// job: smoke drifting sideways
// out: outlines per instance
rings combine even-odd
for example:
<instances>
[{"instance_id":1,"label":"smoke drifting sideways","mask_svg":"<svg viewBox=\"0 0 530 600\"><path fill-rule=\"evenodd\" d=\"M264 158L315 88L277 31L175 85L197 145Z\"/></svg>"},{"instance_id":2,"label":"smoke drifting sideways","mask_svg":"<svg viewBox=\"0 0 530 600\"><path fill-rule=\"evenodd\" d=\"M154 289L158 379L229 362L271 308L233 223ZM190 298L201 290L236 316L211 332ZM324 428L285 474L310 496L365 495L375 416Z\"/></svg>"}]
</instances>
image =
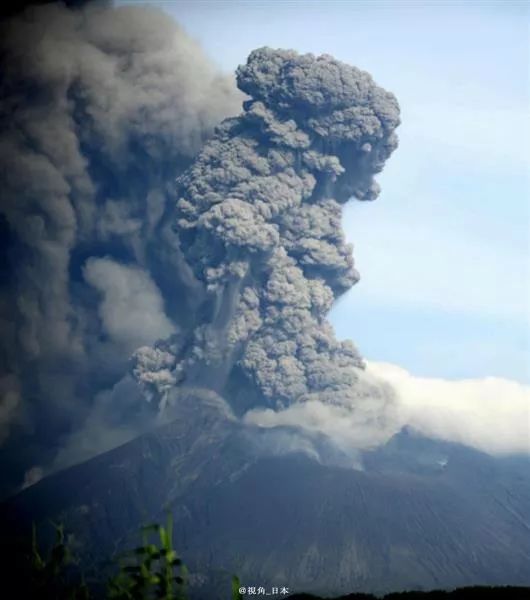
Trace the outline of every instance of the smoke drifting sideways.
<instances>
[{"instance_id":1,"label":"smoke drifting sideways","mask_svg":"<svg viewBox=\"0 0 530 600\"><path fill-rule=\"evenodd\" d=\"M27 469L31 480L35 463L50 465L61 448L74 461L68 446L82 458L135 432L135 421L144 406L137 385L126 376L129 356L135 349L177 330L171 318L185 303L173 284L171 259L158 247L159 225L167 208L166 187L187 166L221 119L238 112L242 98L231 76L220 75L203 54L200 47L160 10L136 7L112 8L104 3L73 9L57 4L30 7L0 24L0 165L1 189L0 214L0 331L0 457L3 467L0 496L16 488ZM90 435L74 437L90 425Z\"/></svg>"},{"instance_id":2,"label":"smoke drifting sideways","mask_svg":"<svg viewBox=\"0 0 530 600\"><path fill-rule=\"evenodd\" d=\"M246 64L237 70L237 84L249 97L240 116L225 120L178 181L173 191L175 209L168 222L180 255L180 278L198 305L187 324L168 339L139 349L134 355L133 373L154 403L162 407L172 403L175 388L205 386L227 398L237 416L264 406L277 411L314 402L324 406L338 406L353 416L360 446L374 442L394 426L392 388L365 373L363 361L351 342L338 342L326 318L333 301L360 279L341 228L341 207L348 199L373 200L380 192L374 178L397 145L395 130L399 123L399 107L394 96L375 85L370 75L327 56L299 55L295 52L262 48L251 53Z\"/></svg>"}]
</instances>

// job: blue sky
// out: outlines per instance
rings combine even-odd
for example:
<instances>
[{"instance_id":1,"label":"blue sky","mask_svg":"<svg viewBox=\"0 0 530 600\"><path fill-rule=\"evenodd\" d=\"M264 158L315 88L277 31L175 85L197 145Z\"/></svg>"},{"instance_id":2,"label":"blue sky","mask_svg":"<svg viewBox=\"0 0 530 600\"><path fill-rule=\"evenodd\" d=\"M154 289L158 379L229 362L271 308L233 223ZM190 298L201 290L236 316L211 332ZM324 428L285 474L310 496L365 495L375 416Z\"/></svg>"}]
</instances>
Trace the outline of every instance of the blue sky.
<instances>
[{"instance_id":1,"label":"blue sky","mask_svg":"<svg viewBox=\"0 0 530 600\"><path fill-rule=\"evenodd\" d=\"M355 247L354 256L362 281L340 300L330 316L339 337L352 339L369 360L393 362L417 375L452 378L499 376L530 383L530 45L530 4L526 2L366 2L196 1L155 2L175 17L190 35L198 40L221 69L232 72L256 46L289 47L302 52L327 53L370 72L378 84L395 93L402 107L400 146L378 178L383 193L374 203L350 203L344 213L344 229Z\"/></svg>"}]
</instances>

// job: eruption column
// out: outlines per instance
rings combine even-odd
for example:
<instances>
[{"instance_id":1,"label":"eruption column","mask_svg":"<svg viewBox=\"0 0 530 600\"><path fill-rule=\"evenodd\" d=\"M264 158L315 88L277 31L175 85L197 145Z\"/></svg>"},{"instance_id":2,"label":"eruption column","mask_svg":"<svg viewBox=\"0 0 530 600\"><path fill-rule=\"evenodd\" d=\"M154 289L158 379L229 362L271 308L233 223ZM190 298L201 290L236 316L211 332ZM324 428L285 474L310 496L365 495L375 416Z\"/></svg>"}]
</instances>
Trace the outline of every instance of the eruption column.
<instances>
[{"instance_id":1,"label":"eruption column","mask_svg":"<svg viewBox=\"0 0 530 600\"><path fill-rule=\"evenodd\" d=\"M398 144L394 131L399 123L399 107L393 95L376 86L369 74L327 56L300 55L295 52L262 48L251 53L246 64L237 70L238 87L251 98L243 103L244 113L222 123L188 169L176 180L174 206L168 224L177 240L176 245L198 290L198 308L190 315L189 328L152 347L141 348L134 356L133 372L154 399L163 404L174 385L202 385L223 393L237 413L259 406L281 409L293 404L316 399L327 404L354 406L364 397L382 395L362 377L363 362L353 344L336 340L326 317L334 300L360 279L341 228L341 207L348 199L373 200L379 193L374 178Z\"/></svg>"}]
</instances>

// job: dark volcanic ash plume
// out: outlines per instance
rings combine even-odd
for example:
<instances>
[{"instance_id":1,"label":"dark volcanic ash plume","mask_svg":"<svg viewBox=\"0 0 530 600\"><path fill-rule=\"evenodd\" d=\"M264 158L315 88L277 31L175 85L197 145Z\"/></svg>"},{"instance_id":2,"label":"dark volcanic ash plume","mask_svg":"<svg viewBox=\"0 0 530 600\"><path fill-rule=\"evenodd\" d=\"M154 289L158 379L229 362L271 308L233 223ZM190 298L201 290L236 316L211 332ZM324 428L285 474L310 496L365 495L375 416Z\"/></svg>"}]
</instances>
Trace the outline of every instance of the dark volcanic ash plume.
<instances>
[{"instance_id":1,"label":"dark volcanic ash plume","mask_svg":"<svg viewBox=\"0 0 530 600\"><path fill-rule=\"evenodd\" d=\"M166 208L166 185L185 169L221 119L238 111L242 99L231 78L218 74L197 46L160 10L136 7L113 8L95 2L82 9L71 10L56 4L28 8L17 16L0 23L0 231L2 263L0 285L0 458L4 467L0 494L37 460L49 463L67 436L92 421L96 437L103 435L101 423L118 418L124 409L131 423L130 397L134 396L134 381L121 381L130 355L137 347L168 335L174 328L170 313L179 309L174 290L165 256L157 248L157 228ZM85 456L106 445L86 440ZM114 443L121 438L114 428Z\"/></svg>"},{"instance_id":2,"label":"dark volcanic ash plume","mask_svg":"<svg viewBox=\"0 0 530 600\"><path fill-rule=\"evenodd\" d=\"M368 74L326 56L300 55L294 52L264 48L254 51L237 72L238 87L249 96L241 116L224 121L190 167L177 181L174 212L169 221L181 259L183 275L198 306L188 317L189 327L178 331L166 341L136 351L133 372L151 396L164 405L175 386L209 386L224 395L239 414L258 405L281 409L296 403L312 401L348 407L355 411L367 399L377 420L388 391L362 377L363 363L352 343L337 341L325 317L335 299L359 279L341 228L341 205L353 196L360 200L373 200L379 193L373 178L398 144L394 131L399 123L399 107L393 95L376 86Z\"/></svg>"},{"instance_id":3,"label":"dark volcanic ash plume","mask_svg":"<svg viewBox=\"0 0 530 600\"><path fill-rule=\"evenodd\" d=\"M351 343L336 341L326 316L334 300L359 279L341 228L341 207L350 197L372 201L379 192L373 178L397 145L398 106L394 96L376 86L368 74L332 59L264 48L253 52L237 73L238 92L230 79L216 74L195 44L163 13L152 9L98 5L72 10L52 4L33 8L3 23L0 38L0 137L2 268L0 287L0 439L0 458L7 467L0 494L15 486L25 471L31 481L41 465L58 467L89 457L134 436L184 391L221 394L237 415L315 405L340 408L362 427L383 425L392 393L365 375L361 358ZM243 114L217 123L238 111L244 92Z\"/></svg>"}]
</instances>

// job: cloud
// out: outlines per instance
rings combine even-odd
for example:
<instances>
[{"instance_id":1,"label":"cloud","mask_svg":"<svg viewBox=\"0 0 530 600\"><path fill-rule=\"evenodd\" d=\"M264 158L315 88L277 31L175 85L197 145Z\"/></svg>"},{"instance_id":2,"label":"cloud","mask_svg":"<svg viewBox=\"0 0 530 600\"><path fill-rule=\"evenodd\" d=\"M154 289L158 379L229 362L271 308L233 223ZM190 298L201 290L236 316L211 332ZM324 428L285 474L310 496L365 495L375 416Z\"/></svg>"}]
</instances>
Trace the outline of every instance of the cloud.
<instances>
[{"instance_id":1,"label":"cloud","mask_svg":"<svg viewBox=\"0 0 530 600\"><path fill-rule=\"evenodd\" d=\"M103 330L113 342L119 344L124 352L130 353L142 345L154 343L157 339L167 337L175 332L175 327L165 314L162 296L148 273L137 267L124 265L107 258L91 258L86 263L83 270L85 280L100 292L102 297L99 307L99 313L103 326Z\"/></svg>"},{"instance_id":2,"label":"cloud","mask_svg":"<svg viewBox=\"0 0 530 600\"><path fill-rule=\"evenodd\" d=\"M352 198L374 201L380 191L375 179L398 144L395 131L400 122L398 103L394 95L378 86L369 74L326 55L318 56L265 47L253 51L237 71L237 86L249 96L239 117L225 120L182 176L177 179L176 210L170 217L171 227L179 239L182 261L205 292L197 297L197 306L184 334L159 342L156 347L135 352L133 374L145 387L149 398L164 407L170 386L180 384L209 386L225 395L238 414L255 405L278 407L316 399L335 404L361 402L365 394L362 360L352 343L338 341L326 318L333 301L358 281L358 275L341 227L342 205Z\"/></svg>"},{"instance_id":3,"label":"cloud","mask_svg":"<svg viewBox=\"0 0 530 600\"><path fill-rule=\"evenodd\" d=\"M24 489L33 485L42 479L44 475L44 472L42 468L38 466L33 466L25 473L24 477L24 481L22 487Z\"/></svg>"},{"instance_id":4,"label":"cloud","mask_svg":"<svg viewBox=\"0 0 530 600\"><path fill-rule=\"evenodd\" d=\"M401 367L385 363L369 362L367 368L369 372L390 384L399 396L397 412L400 424L410 426L427 436L464 444L492 454L530 453L530 386L506 379L491 377L476 379L452 380L416 377Z\"/></svg>"},{"instance_id":5,"label":"cloud","mask_svg":"<svg viewBox=\"0 0 530 600\"><path fill-rule=\"evenodd\" d=\"M400 367L388 363L368 362L366 372L363 376L365 382L372 382L379 391L386 388L387 400L392 401L391 410L380 411L381 402L373 394L369 394L364 403L353 403L349 406L327 404L318 400L294 404L283 410L253 409L247 412L243 420L247 423L269 428L291 426L327 435L343 450L369 449L383 444L404 427L408 426L428 437L464 444L493 455L520 453L530 453L530 387L510 380L490 377L482 379L450 380L417 377Z\"/></svg>"},{"instance_id":6,"label":"cloud","mask_svg":"<svg viewBox=\"0 0 530 600\"><path fill-rule=\"evenodd\" d=\"M299 427L313 433L321 433L331 438L334 444L346 452L354 450L370 449L384 443L400 430L401 426L398 416L395 391L388 382L368 370L357 369L356 395L349 398L342 398L333 404L332 393L329 398L320 398L316 395L307 401L297 402L281 410L257 408L250 409L242 418L245 423L267 428L274 428L278 426Z\"/></svg>"},{"instance_id":7,"label":"cloud","mask_svg":"<svg viewBox=\"0 0 530 600\"><path fill-rule=\"evenodd\" d=\"M0 208L0 238L2 265L0 283L0 453L0 462L12 465L0 482L0 495L22 484L24 472L57 449L58 440L82 430L99 393L110 389L126 374L128 355L139 346L174 332L179 326L171 322L183 315L181 282L166 266L178 263L178 254L159 227L164 214L172 204L167 186L184 170L220 121L238 110L243 96L236 88L233 77L220 73L195 43L162 10L136 6L113 7L111 2L68 2L51 2L27 8L0 22L0 174L2 193Z\"/></svg>"}]
</instances>

